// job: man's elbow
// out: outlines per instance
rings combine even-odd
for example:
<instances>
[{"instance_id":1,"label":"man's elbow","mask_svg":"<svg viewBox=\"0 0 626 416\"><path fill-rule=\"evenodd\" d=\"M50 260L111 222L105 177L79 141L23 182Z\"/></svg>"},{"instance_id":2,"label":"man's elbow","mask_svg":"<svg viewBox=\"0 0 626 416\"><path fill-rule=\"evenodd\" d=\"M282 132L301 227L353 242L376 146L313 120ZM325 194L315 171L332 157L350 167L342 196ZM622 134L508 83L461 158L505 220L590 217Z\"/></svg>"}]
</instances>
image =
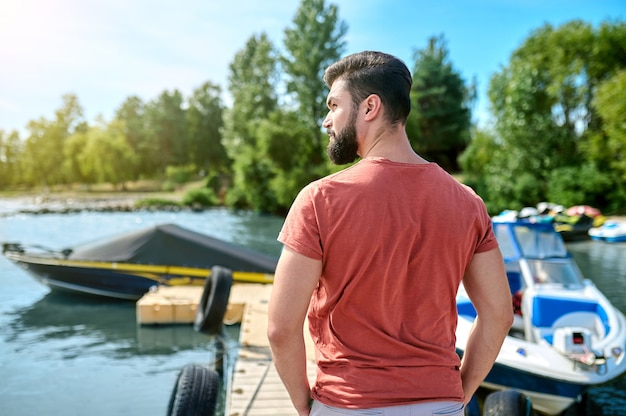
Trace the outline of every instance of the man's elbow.
<instances>
[{"instance_id":1,"label":"man's elbow","mask_svg":"<svg viewBox=\"0 0 626 416\"><path fill-rule=\"evenodd\" d=\"M278 343L280 343L281 338L284 337L283 332L280 327L271 321L269 321L268 324L267 333L267 337L270 344L270 345Z\"/></svg>"},{"instance_id":2,"label":"man's elbow","mask_svg":"<svg viewBox=\"0 0 626 416\"><path fill-rule=\"evenodd\" d=\"M512 307L511 308L509 304L507 307L502 308L502 310L500 314L498 314L499 320L501 323L503 332L508 333L514 322L514 315Z\"/></svg>"},{"instance_id":3,"label":"man's elbow","mask_svg":"<svg viewBox=\"0 0 626 416\"><path fill-rule=\"evenodd\" d=\"M504 303L503 305L485 310L479 311L479 316L482 316L484 320L483 322L488 323L489 326L498 333L506 335L510 329L514 322L513 306Z\"/></svg>"},{"instance_id":4,"label":"man's elbow","mask_svg":"<svg viewBox=\"0 0 626 416\"><path fill-rule=\"evenodd\" d=\"M282 346L289 345L289 344L293 338L293 331L284 325L270 320L268 323L267 335L271 348L279 348Z\"/></svg>"}]
</instances>

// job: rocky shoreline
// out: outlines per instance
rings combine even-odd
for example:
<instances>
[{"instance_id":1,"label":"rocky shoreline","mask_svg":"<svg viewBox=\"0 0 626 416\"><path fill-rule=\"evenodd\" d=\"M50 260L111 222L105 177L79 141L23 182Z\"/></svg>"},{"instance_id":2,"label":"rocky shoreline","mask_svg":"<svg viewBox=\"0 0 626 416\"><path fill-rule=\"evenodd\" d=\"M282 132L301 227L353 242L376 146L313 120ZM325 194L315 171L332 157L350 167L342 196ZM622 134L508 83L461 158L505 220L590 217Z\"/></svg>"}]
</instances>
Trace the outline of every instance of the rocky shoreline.
<instances>
[{"instance_id":1,"label":"rocky shoreline","mask_svg":"<svg viewBox=\"0 0 626 416\"><path fill-rule=\"evenodd\" d=\"M85 212L124 212L147 211L169 211L173 212L184 211L200 211L206 208L201 206L185 206L180 204L180 195L176 193L145 193L141 193L83 194L66 194L62 193L56 194L8 196L0 196L0 217L4 217L19 214L65 214ZM626 222L626 215L608 215L605 219L609 219ZM144 203L151 200L158 200L160 203ZM171 204L166 203L171 200Z\"/></svg>"},{"instance_id":2,"label":"rocky shoreline","mask_svg":"<svg viewBox=\"0 0 626 416\"><path fill-rule=\"evenodd\" d=\"M20 196L10 197L0 197L0 216L5 216L19 214L48 214L52 213L63 214L91 211L98 212L126 212L155 209L138 202L154 197L154 195L141 195L137 194L121 195L76 196L56 195L49 195ZM172 201L172 205L159 204L158 210L183 210L174 197L166 198Z\"/></svg>"}]
</instances>

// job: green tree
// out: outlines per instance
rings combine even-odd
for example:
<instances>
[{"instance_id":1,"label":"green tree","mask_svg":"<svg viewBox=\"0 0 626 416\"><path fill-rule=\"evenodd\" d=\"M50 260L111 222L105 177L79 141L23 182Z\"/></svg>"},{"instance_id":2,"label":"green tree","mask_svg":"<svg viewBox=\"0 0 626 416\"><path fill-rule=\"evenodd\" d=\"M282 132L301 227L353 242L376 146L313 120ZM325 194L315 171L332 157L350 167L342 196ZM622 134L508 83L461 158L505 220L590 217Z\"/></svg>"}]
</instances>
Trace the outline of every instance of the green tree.
<instances>
[{"instance_id":1,"label":"green tree","mask_svg":"<svg viewBox=\"0 0 626 416\"><path fill-rule=\"evenodd\" d=\"M63 95L63 106L55 112L55 117L53 121L49 121L43 118L37 121L31 121L28 125L29 135L26 139L22 164L22 168L28 184L41 186L45 188L50 185L68 183L70 178L65 177L63 168L64 151L65 141L79 128L84 127L83 110L74 94Z\"/></svg>"},{"instance_id":2,"label":"green tree","mask_svg":"<svg viewBox=\"0 0 626 416\"><path fill-rule=\"evenodd\" d=\"M237 52L229 67L228 88L233 100L232 106L225 115L223 135L224 146L230 158L235 160L241 146L255 146L256 139L255 135L256 125L259 121L267 118L269 114L278 107L275 86L278 80L277 59L275 48L265 33L249 38L243 49Z\"/></svg>"},{"instance_id":3,"label":"green tree","mask_svg":"<svg viewBox=\"0 0 626 416\"><path fill-rule=\"evenodd\" d=\"M343 54L346 44L344 38L348 29L348 24L339 19L338 6L333 4L326 4L325 0L302 0L293 20L293 26L285 30L284 46L287 54L282 57L281 61L283 69L287 78L286 82L287 92L293 95L302 123L307 129L307 134L301 137L300 140L309 141L312 145L309 157L310 163L314 166L322 165L324 158L324 148L320 134L321 124L326 114L326 93L327 89L323 81L323 74L326 68L335 61Z\"/></svg>"},{"instance_id":4,"label":"green tree","mask_svg":"<svg viewBox=\"0 0 626 416\"><path fill-rule=\"evenodd\" d=\"M159 147L157 142L152 138L147 130L148 121L146 114L146 106L140 98L136 96L130 96L124 101L116 111L113 122L117 123L121 128L126 142L130 147L135 155L136 164L133 168L133 176L136 180L142 177L154 177L159 171Z\"/></svg>"},{"instance_id":5,"label":"green tree","mask_svg":"<svg viewBox=\"0 0 626 416\"><path fill-rule=\"evenodd\" d=\"M164 176L167 166L172 165L177 166L187 164L190 146L187 131L185 111L183 107L183 96L177 89L172 92L164 91L158 98L150 102L146 107L146 120L148 137L154 142L149 148L157 153L150 155L157 161L158 171L158 175Z\"/></svg>"},{"instance_id":6,"label":"green tree","mask_svg":"<svg viewBox=\"0 0 626 416\"><path fill-rule=\"evenodd\" d=\"M621 181L626 181L626 69L618 73L613 77L602 83L599 87L593 102L594 107L602 121L602 131L597 133L595 140L592 139L595 145L596 149L590 149L589 152L596 160L607 161L609 166L621 177Z\"/></svg>"},{"instance_id":7,"label":"green tree","mask_svg":"<svg viewBox=\"0 0 626 416\"><path fill-rule=\"evenodd\" d=\"M524 44L513 53L510 65L524 65L543 78L541 83L536 85L535 95L543 97L545 105L537 112L550 116L550 122L546 121L543 128L536 132L535 146L528 149L542 148L546 155L543 160L550 160L538 173L543 178L550 176L552 181L557 181L552 170L568 167L576 168L588 164L587 176L593 178L593 182L603 182L613 175L605 168L611 166L613 152L605 150L595 154L593 142L602 135L603 122L592 103L600 85L626 66L626 24L618 22L603 22L598 29L578 19L555 28L547 24L534 31ZM597 196L586 193L587 203L603 199L603 187L596 187ZM583 180L581 170L578 179Z\"/></svg>"},{"instance_id":8,"label":"green tree","mask_svg":"<svg viewBox=\"0 0 626 416\"><path fill-rule=\"evenodd\" d=\"M492 77L489 88L489 99L495 119L494 129L499 147L486 167L481 170L485 172L486 200L494 206L501 206L508 202L508 207L518 207L557 197L573 200L575 195L582 195L588 200L577 203L603 202L607 181L613 181L613 189L621 189L611 169L610 159L615 154L608 146L607 133L603 127L604 122L593 103L600 86L626 66L626 26L620 22L605 22L597 29L577 19L557 28L547 24L534 31L513 53L508 64ZM592 190L573 185L576 181L562 180L556 176L579 171L578 179L599 185Z\"/></svg>"},{"instance_id":9,"label":"green tree","mask_svg":"<svg viewBox=\"0 0 626 416\"><path fill-rule=\"evenodd\" d=\"M530 65L517 61L514 66L494 76L490 85L490 95L497 121L495 126L498 137L501 141L501 151L495 154L488 169L489 176L486 180L489 190L489 196L497 199L501 202L507 201L513 206L533 205L546 199L549 175L552 170L565 166L572 160L567 145L567 131L561 128L554 120L551 114L552 101L543 87L547 82L547 74L537 71Z\"/></svg>"},{"instance_id":10,"label":"green tree","mask_svg":"<svg viewBox=\"0 0 626 416\"><path fill-rule=\"evenodd\" d=\"M249 38L243 49L236 54L229 68L229 88L233 101L231 109L224 113L223 143L228 155L233 161L233 182L227 196L227 203L238 208L252 208L258 211L270 211L276 206L275 199L269 188L271 177L271 169L268 165L269 161L259 155L258 136L258 126L278 107L275 86L278 78L276 50L265 33Z\"/></svg>"},{"instance_id":11,"label":"green tree","mask_svg":"<svg viewBox=\"0 0 626 416\"><path fill-rule=\"evenodd\" d=\"M63 151L64 156L63 167L66 177L71 178L71 182L76 182L84 184L92 184L97 182L95 175L90 175L91 169L85 167L81 161L81 158L84 153L88 143L91 132L91 128L86 128L74 133L66 139Z\"/></svg>"},{"instance_id":12,"label":"green tree","mask_svg":"<svg viewBox=\"0 0 626 416\"><path fill-rule=\"evenodd\" d=\"M268 161L267 165L271 173L269 183L269 188L276 202L272 212L284 214L304 184L310 180L310 171L306 169L309 163L308 157L311 153L311 143L300 140L301 137L309 135L308 129L299 119L298 114L293 111L277 110L271 114L269 118L260 122L258 130L258 153L262 159Z\"/></svg>"},{"instance_id":13,"label":"green tree","mask_svg":"<svg viewBox=\"0 0 626 416\"><path fill-rule=\"evenodd\" d=\"M124 128L123 123L114 121L107 126L98 126L90 128L86 136L86 142L85 147L78 157L82 174L87 178L98 183L110 183L125 189L125 182L133 179L133 167L135 164L135 154L129 144L127 143L123 132Z\"/></svg>"},{"instance_id":14,"label":"green tree","mask_svg":"<svg viewBox=\"0 0 626 416\"><path fill-rule=\"evenodd\" d=\"M619 202L613 197L619 197L622 203L624 202L623 198L616 194L614 186L615 182L612 174L608 174L598 169L596 165L591 162L586 162L578 166L567 166L553 170L549 175L547 199L552 201L556 201L565 206L581 205L585 204L599 207L610 208L614 202ZM611 208L617 208L624 205L619 204Z\"/></svg>"},{"instance_id":15,"label":"green tree","mask_svg":"<svg viewBox=\"0 0 626 416\"><path fill-rule=\"evenodd\" d=\"M220 100L221 90L219 86L207 82L194 91L192 96L188 101L188 107L186 113L189 138L189 162L202 169L209 175L218 173L222 170L229 167L227 156L221 138L221 131L223 124L223 107Z\"/></svg>"},{"instance_id":16,"label":"green tree","mask_svg":"<svg viewBox=\"0 0 626 416\"><path fill-rule=\"evenodd\" d=\"M460 156L458 160L464 176L463 182L475 190L482 195L486 193L486 185L484 181L487 174L487 169L495 153L500 151L500 145L497 140L495 133L488 128L480 128L474 127L472 131L472 139L469 144Z\"/></svg>"},{"instance_id":17,"label":"green tree","mask_svg":"<svg viewBox=\"0 0 626 416\"><path fill-rule=\"evenodd\" d=\"M20 183L21 179L19 164L22 151L22 145L17 131L13 131L7 135L3 130L0 130L0 189L6 188L12 185Z\"/></svg>"},{"instance_id":18,"label":"green tree","mask_svg":"<svg viewBox=\"0 0 626 416\"><path fill-rule=\"evenodd\" d=\"M474 89L467 87L459 72L452 67L444 35L429 38L427 49L414 51L413 83L411 91L412 110L407 125L407 131L414 149L425 158L436 162L449 171L458 171L458 157L468 144L470 137L471 115L470 107L475 95Z\"/></svg>"}]
</instances>

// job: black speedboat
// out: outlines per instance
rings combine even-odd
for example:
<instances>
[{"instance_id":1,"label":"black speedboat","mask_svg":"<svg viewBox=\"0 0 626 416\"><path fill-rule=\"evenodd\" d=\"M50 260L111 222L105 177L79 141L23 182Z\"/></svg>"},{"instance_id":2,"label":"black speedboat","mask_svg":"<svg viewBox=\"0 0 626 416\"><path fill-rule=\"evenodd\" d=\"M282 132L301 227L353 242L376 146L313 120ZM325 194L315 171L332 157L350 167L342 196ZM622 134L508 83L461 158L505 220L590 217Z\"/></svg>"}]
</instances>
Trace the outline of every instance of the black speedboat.
<instances>
[{"instance_id":1,"label":"black speedboat","mask_svg":"<svg viewBox=\"0 0 626 416\"><path fill-rule=\"evenodd\" d=\"M161 224L96 242L58 250L43 249L39 247L28 247L18 243L3 243L2 248L4 256L21 267L38 280L51 288L116 298L134 300L138 299L156 285L203 285L213 266L217 265L233 270L233 282L272 283L277 259L244 247L189 230L174 224Z\"/></svg>"}]
</instances>

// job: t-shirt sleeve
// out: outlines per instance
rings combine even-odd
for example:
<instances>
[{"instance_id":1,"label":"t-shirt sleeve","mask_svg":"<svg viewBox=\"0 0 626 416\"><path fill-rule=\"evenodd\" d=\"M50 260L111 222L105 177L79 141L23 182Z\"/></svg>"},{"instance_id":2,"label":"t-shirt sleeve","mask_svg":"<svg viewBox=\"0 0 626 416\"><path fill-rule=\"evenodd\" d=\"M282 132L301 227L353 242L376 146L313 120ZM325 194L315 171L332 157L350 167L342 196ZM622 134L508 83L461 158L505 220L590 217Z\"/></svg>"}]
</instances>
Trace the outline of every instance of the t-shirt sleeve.
<instances>
[{"instance_id":1,"label":"t-shirt sleeve","mask_svg":"<svg viewBox=\"0 0 626 416\"><path fill-rule=\"evenodd\" d=\"M484 231L482 239L478 243L475 252L476 253L486 252L496 248L499 246L495 236L491 219L483 205L481 213L482 213L480 220Z\"/></svg>"},{"instance_id":2,"label":"t-shirt sleeve","mask_svg":"<svg viewBox=\"0 0 626 416\"><path fill-rule=\"evenodd\" d=\"M316 190L315 186L311 184L301 190L291 207L280 232L278 236L278 241L300 254L313 259L322 259L323 254L320 235L319 220L315 199Z\"/></svg>"},{"instance_id":3,"label":"t-shirt sleeve","mask_svg":"<svg viewBox=\"0 0 626 416\"><path fill-rule=\"evenodd\" d=\"M475 253L487 252L493 249L498 248L498 243L493 232L492 228L490 228L484 239L480 242L475 251Z\"/></svg>"}]
</instances>

